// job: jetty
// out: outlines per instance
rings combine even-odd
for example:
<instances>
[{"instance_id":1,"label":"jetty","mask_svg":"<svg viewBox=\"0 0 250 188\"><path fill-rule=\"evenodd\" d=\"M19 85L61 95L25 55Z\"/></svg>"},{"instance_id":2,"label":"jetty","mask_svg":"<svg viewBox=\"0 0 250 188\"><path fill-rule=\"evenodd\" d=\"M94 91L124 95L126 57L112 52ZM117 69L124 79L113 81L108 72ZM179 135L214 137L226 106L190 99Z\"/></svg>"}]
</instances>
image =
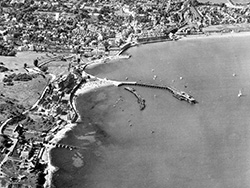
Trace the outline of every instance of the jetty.
<instances>
[{"instance_id":1,"label":"jetty","mask_svg":"<svg viewBox=\"0 0 250 188\"><path fill-rule=\"evenodd\" d=\"M121 86L136 86L152 88L157 89L166 90L172 94L173 96L173 97L177 98L177 99L182 101L182 100L187 102L191 104L195 104L199 102L197 101L190 95L183 91L179 91L176 89L172 87L168 86L162 86L150 84L141 83L133 82L121 82L118 86L118 87Z\"/></svg>"}]
</instances>

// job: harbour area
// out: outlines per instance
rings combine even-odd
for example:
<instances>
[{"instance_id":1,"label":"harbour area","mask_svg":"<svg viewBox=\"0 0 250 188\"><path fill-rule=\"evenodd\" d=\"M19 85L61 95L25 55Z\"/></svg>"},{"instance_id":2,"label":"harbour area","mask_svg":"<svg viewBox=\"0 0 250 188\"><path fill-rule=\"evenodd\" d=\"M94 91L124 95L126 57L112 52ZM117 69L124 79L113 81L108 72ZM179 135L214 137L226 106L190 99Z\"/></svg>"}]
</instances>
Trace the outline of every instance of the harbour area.
<instances>
[{"instance_id":1,"label":"harbour area","mask_svg":"<svg viewBox=\"0 0 250 188\"><path fill-rule=\"evenodd\" d=\"M112 80L124 80L128 76L128 82L148 83L150 85L167 85L184 91L193 96L199 103L195 105L190 105L173 98L171 93L164 89L156 89L131 85L116 87L110 87L84 94L78 98L78 108L81 112L84 122L68 133L67 138L63 139L62 143L74 143L81 146L87 145L82 135L89 136L88 131L96 135L84 152L81 152L82 158L70 153L64 159L54 159L54 165L62 167L55 173L54 182L59 187L63 185L76 188L82 185L92 188L98 187L115 187L119 185L126 187L174 187L227 187L233 188L237 186L247 188L249 176L248 172L249 138L249 95L250 91L249 84L249 52L248 37L241 37L189 40L184 42L151 44L129 49L132 58L113 64L104 65L92 71L99 77L108 77ZM130 92L123 90L127 86L135 89L137 93L145 100L146 109L140 110L137 100ZM57 158L63 154L62 150L58 149L51 153ZM241 89L244 96L238 97L239 89ZM179 49L177 53L172 49ZM72 177L75 172L79 174ZM183 56L179 55L180 50ZM153 75L157 75L156 80Z\"/></svg>"},{"instance_id":2,"label":"harbour area","mask_svg":"<svg viewBox=\"0 0 250 188\"><path fill-rule=\"evenodd\" d=\"M53 57L47 56L47 59L42 57L37 66L32 67L29 65L23 68L26 73L19 74L28 76L33 75L41 75L47 82L43 90L35 103L30 108L21 110L16 112L6 120L2 122L0 129L1 134L6 143L2 147L2 154L5 153L0 165L2 182L9 181L19 184L35 186L38 182L46 182L45 186L50 186L50 179L54 168L50 164L50 151L52 147L74 150L82 150L82 148L77 146L57 143L57 137L61 137L65 133L61 133L74 127L79 119L79 115L75 105L75 98L79 95L90 92L96 89L112 86L120 87L125 86L136 86L150 88L167 90L175 97L180 100L184 100L194 105L193 99L186 93L177 91L171 87L137 83L132 81L114 81L106 79L102 79L88 74L83 70L87 68L86 64L82 64L71 62L72 57L68 58L64 56ZM57 75L48 72L45 74L42 67L62 59L63 58L76 65L69 67L66 73ZM133 90L129 90L134 93L138 100L142 111L145 107L145 100L140 98L140 95ZM9 173L15 173L17 164L21 165L16 176ZM11 163L13 170L7 173L7 166ZM38 136L36 139L29 139L33 134ZM34 173L40 176L28 176L28 173ZM11 83L16 82L10 79L4 83ZM36 126L40 126L39 131L36 130ZM21 79L20 82L25 82L25 79ZM7 180L11 176L13 180ZM29 183L32 179L33 183Z\"/></svg>"}]
</instances>

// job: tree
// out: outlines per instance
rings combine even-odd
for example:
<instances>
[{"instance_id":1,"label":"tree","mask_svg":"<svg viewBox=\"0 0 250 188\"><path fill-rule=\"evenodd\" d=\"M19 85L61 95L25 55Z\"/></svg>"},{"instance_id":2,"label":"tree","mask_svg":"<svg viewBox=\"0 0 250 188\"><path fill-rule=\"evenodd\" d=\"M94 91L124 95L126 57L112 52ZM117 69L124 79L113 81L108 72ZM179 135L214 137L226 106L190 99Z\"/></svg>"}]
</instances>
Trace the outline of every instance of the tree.
<instances>
[{"instance_id":1,"label":"tree","mask_svg":"<svg viewBox=\"0 0 250 188\"><path fill-rule=\"evenodd\" d=\"M42 66L40 69L41 71L46 72L48 71L48 67L46 66Z\"/></svg>"},{"instance_id":2,"label":"tree","mask_svg":"<svg viewBox=\"0 0 250 188\"><path fill-rule=\"evenodd\" d=\"M1 134L0 137L0 145L1 145L8 148L9 147L12 145L12 140L6 135Z\"/></svg>"},{"instance_id":3,"label":"tree","mask_svg":"<svg viewBox=\"0 0 250 188\"><path fill-rule=\"evenodd\" d=\"M102 15L100 13L97 18L99 18L97 19L101 21L104 20Z\"/></svg>"},{"instance_id":4,"label":"tree","mask_svg":"<svg viewBox=\"0 0 250 188\"><path fill-rule=\"evenodd\" d=\"M38 60L36 58L33 63L35 67L38 67Z\"/></svg>"}]
</instances>

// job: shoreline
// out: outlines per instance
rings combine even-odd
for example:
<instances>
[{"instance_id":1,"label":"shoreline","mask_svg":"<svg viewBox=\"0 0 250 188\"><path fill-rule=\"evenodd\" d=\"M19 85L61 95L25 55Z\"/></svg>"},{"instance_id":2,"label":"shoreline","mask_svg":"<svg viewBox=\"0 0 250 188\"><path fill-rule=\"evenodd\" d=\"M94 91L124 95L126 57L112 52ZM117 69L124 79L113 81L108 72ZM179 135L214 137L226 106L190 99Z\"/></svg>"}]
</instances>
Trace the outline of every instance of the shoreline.
<instances>
[{"instance_id":1,"label":"shoreline","mask_svg":"<svg viewBox=\"0 0 250 188\"><path fill-rule=\"evenodd\" d=\"M161 39L149 41L142 42L138 42L137 46L151 44L161 43L168 42L175 42L189 40L203 39L220 38L224 38L241 37L250 36L250 29L249 31L245 31L235 32L234 31L228 32L222 33L224 32L213 32L206 34L207 33L195 34L186 34L188 35L180 34L176 34L177 38L177 39L174 40L170 39ZM133 47L132 45L131 47Z\"/></svg>"},{"instance_id":2,"label":"shoreline","mask_svg":"<svg viewBox=\"0 0 250 188\"><path fill-rule=\"evenodd\" d=\"M72 107L73 107L77 117L78 117L74 123L69 123L63 128L59 131L58 131L54 137L50 142L57 144L59 142L64 138L65 138L66 133L73 129L77 124L78 119L79 121L80 116L79 112L76 107L76 101L78 97L94 90L112 86L117 86L121 83L119 82L103 79L101 79L90 75L86 73L86 75L90 76L92 80L88 81L88 82L83 84L75 91L72 103ZM45 155L44 160L47 161L48 166L47 167L45 171L46 173L45 180L46 178L45 187L47 188L51 188L53 175L58 169L58 167L57 167L52 164L52 158L51 153L52 149L57 147L49 144L46 145L48 145L44 154Z\"/></svg>"},{"instance_id":3,"label":"shoreline","mask_svg":"<svg viewBox=\"0 0 250 188\"><path fill-rule=\"evenodd\" d=\"M53 175L58 169L58 167L54 166L52 163L52 158L51 153L52 149L56 147L57 146L49 145L49 143L44 154L45 155L44 160L47 160L47 163L48 165L45 171L46 172L46 176L45 177L46 181L44 185L45 187L46 188L51 188ZM64 128L59 131L58 132L55 136L50 142L57 143L64 138L67 132L73 129L77 124L78 123L68 123Z\"/></svg>"},{"instance_id":4,"label":"shoreline","mask_svg":"<svg viewBox=\"0 0 250 188\"><path fill-rule=\"evenodd\" d=\"M250 36L250 31L244 31L246 32L240 31L242 32L236 32L220 33L211 33L207 35L205 34L191 35L181 36L181 37L178 41L192 40L197 39L203 39L220 38L226 38L239 37L243 37Z\"/></svg>"}]
</instances>

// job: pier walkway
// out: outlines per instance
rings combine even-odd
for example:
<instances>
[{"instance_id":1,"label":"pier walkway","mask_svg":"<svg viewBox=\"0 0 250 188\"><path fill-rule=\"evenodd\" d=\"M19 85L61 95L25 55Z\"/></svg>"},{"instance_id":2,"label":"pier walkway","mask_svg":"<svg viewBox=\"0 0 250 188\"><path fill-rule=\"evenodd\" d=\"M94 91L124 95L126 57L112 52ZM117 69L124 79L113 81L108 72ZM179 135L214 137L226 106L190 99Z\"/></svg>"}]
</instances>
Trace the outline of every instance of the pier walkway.
<instances>
[{"instance_id":1,"label":"pier walkway","mask_svg":"<svg viewBox=\"0 0 250 188\"><path fill-rule=\"evenodd\" d=\"M132 82L122 82L119 86L125 85L129 85L145 87L159 89L167 90L171 93L173 94L178 91L170 87L166 86L161 86L149 84L142 83Z\"/></svg>"},{"instance_id":2,"label":"pier walkway","mask_svg":"<svg viewBox=\"0 0 250 188\"><path fill-rule=\"evenodd\" d=\"M179 91L169 86L162 86L150 84L141 83L133 82L121 82L118 86L118 87L121 86L135 86L146 87L150 88L166 90L172 94L173 96L179 100L183 100L191 104L195 104L198 103L194 98L183 91Z\"/></svg>"}]
</instances>

